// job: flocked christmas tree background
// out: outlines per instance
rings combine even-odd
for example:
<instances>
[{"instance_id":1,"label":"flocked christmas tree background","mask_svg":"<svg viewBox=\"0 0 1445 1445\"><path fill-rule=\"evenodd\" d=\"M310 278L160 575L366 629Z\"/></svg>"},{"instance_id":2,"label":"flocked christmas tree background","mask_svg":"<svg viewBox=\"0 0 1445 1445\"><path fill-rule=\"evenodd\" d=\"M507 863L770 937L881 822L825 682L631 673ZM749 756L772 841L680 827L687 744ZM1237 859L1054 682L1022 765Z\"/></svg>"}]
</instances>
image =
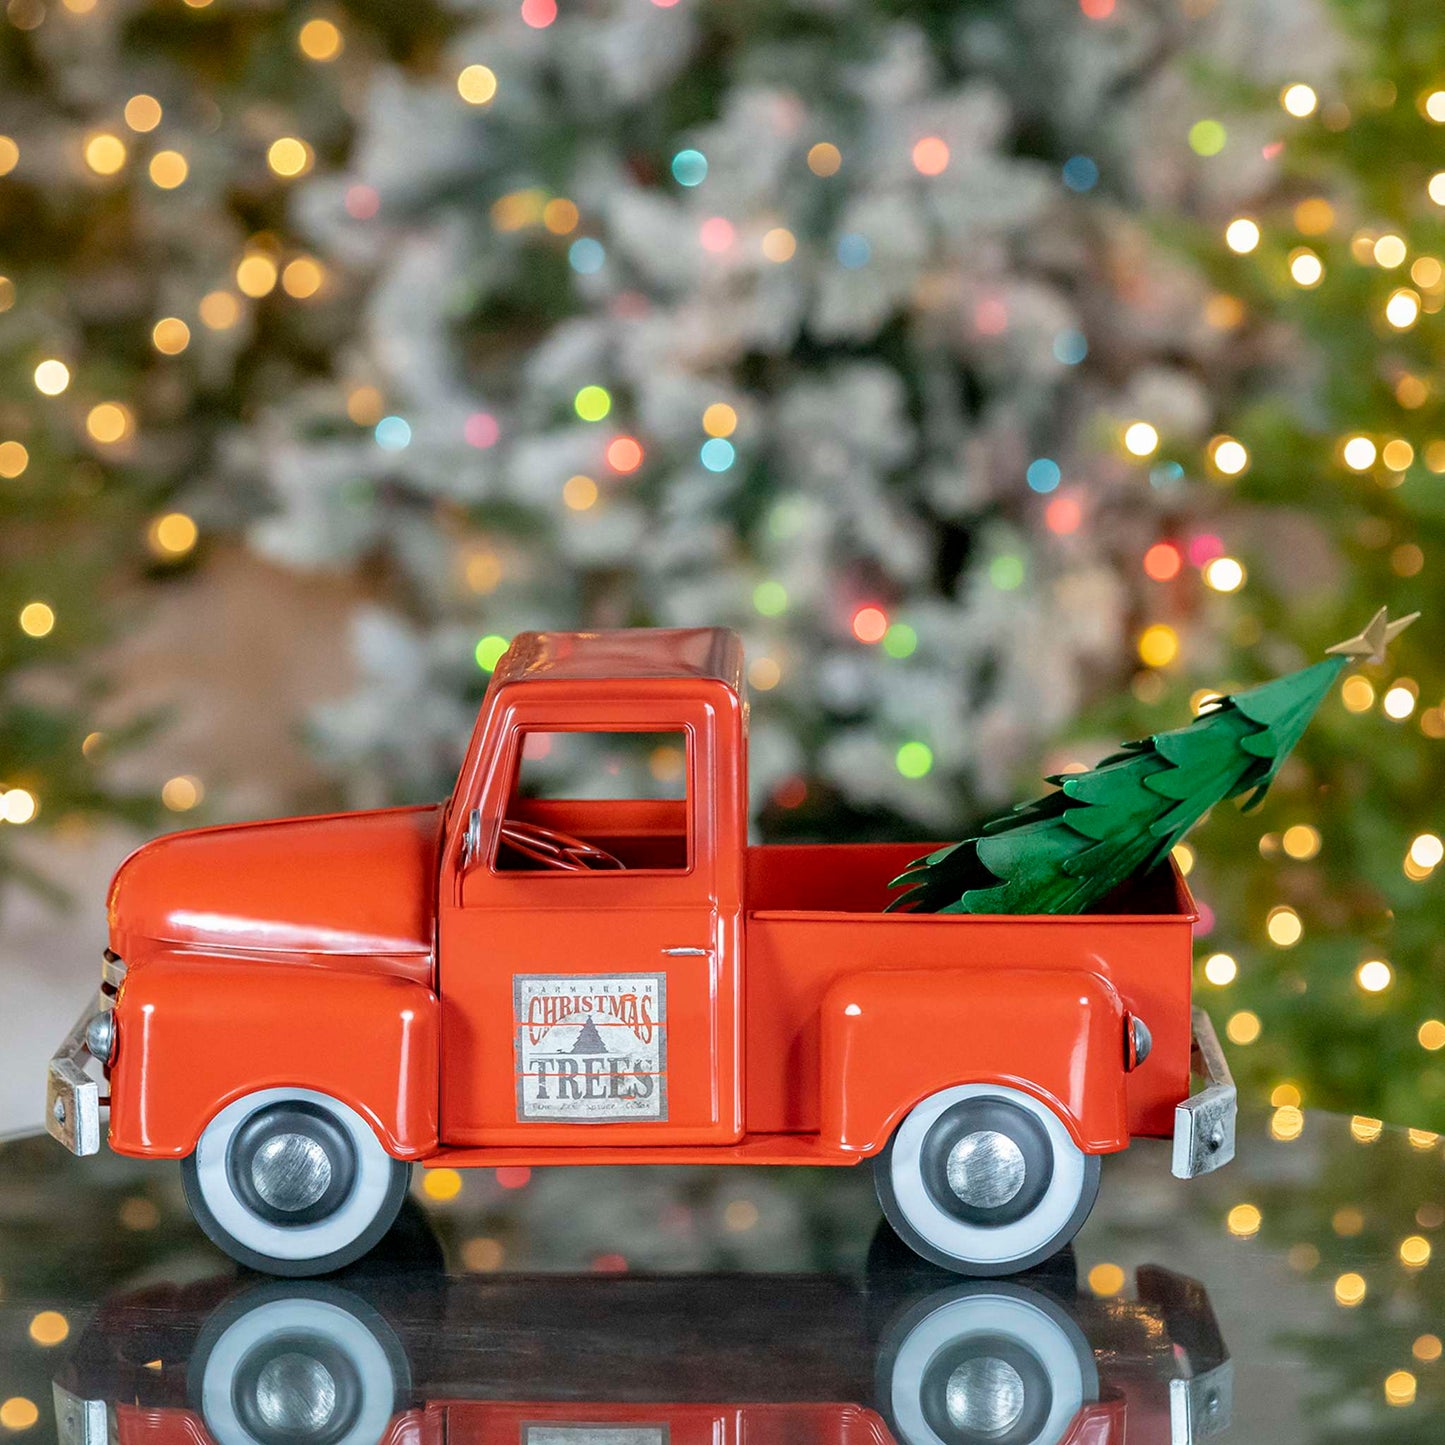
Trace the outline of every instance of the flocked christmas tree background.
<instances>
[{"instance_id":1,"label":"flocked christmas tree background","mask_svg":"<svg viewBox=\"0 0 1445 1445\"><path fill-rule=\"evenodd\" d=\"M1180 726L1207 699L1299 668L1381 606L1426 614L1384 665L1351 667L1257 815L1219 809L1181 855L1208 913L1198 976L1250 1095L1436 1125L1445 1114L1445 944L1438 940L1444 609L1434 604L1445 480L1439 314L1445 294L1445 19L1409 5L1118 0L929 5L615 0L398 6L10 0L0 34L0 601L0 869L21 873L11 840L117 808L144 826L162 791L119 786L124 736L91 737L114 635L144 624L148 594L231 538L295 568L354 574L368 591L353 628L361 685L308 722L338 803L428 798L444 793L498 650L520 627L723 622L744 632L752 662L754 790L761 837L952 837L1129 738ZM172 822L226 816L226 799L167 783Z\"/></svg>"}]
</instances>

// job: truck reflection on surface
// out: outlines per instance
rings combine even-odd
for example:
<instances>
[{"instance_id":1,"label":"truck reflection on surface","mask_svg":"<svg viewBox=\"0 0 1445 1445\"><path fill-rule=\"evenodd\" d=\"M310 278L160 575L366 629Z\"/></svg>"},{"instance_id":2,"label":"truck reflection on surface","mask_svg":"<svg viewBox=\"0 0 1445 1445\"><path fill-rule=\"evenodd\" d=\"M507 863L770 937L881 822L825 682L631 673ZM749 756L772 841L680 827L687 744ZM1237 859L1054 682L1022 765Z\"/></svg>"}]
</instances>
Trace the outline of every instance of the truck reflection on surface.
<instances>
[{"instance_id":1,"label":"truck reflection on surface","mask_svg":"<svg viewBox=\"0 0 1445 1445\"><path fill-rule=\"evenodd\" d=\"M1098 1299L1075 1285L1067 1256L1062 1269L1013 1281L961 1283L925 1270L871 1271L863 1285L827 1276L438 1276L419 1272L344 1276L333 1282L218 1281L137 1291L106 1303L55 1384L61 1445L638 1445L1124 1445L1183 1445L1217 1435L1229 1424L1231 1369L1207 1295L1195 1281L1156 1267L1138 1269L1134 1299Z\"/></svg>"}]
</instances>

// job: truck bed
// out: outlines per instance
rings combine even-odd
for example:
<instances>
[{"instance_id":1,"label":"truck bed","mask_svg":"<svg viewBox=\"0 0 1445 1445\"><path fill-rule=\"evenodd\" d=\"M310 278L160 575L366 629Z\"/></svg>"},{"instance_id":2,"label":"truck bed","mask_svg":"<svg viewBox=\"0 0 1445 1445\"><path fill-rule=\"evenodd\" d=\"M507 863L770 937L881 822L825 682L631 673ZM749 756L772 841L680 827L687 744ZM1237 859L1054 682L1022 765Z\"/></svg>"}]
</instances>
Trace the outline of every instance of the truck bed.
<instances>
[{"instance_id":1,"label":"truck bed","mask_svg":"<svg viewBox=\"0 0 1445 1445\"><path fill-rule=\"evenodd\" d=\"M1127 1078L1130 1133L1166 1137L1172 1133L1174 1106L1189 1093L1192 926L1198 914L1182 876L1172 864L1118 891L1096 911L1078 915L974 915L883 913L893 893L886 885L915 858L941 844L849 844L814 844L749 847L746 862L746 1114L750 1133L817 1131L818 1125L818 1011L825 991L843 973L896 969L966 970L983 964L1017 968L1070 969L1104 976L1151 1029L1155 1046L1149 1058Z\"/></svg>"}]
</instances>

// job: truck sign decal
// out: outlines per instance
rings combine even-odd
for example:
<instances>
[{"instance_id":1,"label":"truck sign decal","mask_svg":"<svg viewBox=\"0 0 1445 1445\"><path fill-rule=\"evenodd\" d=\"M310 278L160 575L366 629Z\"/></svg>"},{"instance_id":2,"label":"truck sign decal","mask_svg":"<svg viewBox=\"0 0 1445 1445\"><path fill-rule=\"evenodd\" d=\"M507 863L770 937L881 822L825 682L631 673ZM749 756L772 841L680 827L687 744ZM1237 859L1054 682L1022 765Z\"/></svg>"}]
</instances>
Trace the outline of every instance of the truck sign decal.
<instances>
[{"instance_id":1,"label":"truck sign decal","mask_svg":"<svg viewBox=\"0 0 1445 1445\"><path fill-rule=\"evenodd\" d=\"M668 1116L666 1084L666 976L663 972L621 975L531 974L514 976L514 1027L516 1038L517 1120L583 1123L626 1121L665 1121Z\"/></svg>"}]
</instances>

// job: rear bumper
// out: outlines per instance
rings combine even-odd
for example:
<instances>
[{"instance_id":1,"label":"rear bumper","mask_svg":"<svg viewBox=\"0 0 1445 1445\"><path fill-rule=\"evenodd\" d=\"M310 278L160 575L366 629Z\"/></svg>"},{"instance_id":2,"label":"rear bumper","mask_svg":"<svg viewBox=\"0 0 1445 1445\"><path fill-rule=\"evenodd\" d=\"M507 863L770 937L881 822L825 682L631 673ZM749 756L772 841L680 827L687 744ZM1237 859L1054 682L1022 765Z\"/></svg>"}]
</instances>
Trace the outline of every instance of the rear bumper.
<instances>
[{"instance_id":1,"label":"rear bumper","mask_svg":"<svg viewBox=\"0 0 1445 1445\"><path fill-rule=\"evenodd\" d=\"M1204 1087L1176 1106L1173 1140L1172 1173L1184 1180L1213 1171L1234 1158L1238 1093L1210 1018L1200 1007L1192 1010L1192 1033L1191 1074L1201 1080Z\"/></svg>"}]
</instances>

